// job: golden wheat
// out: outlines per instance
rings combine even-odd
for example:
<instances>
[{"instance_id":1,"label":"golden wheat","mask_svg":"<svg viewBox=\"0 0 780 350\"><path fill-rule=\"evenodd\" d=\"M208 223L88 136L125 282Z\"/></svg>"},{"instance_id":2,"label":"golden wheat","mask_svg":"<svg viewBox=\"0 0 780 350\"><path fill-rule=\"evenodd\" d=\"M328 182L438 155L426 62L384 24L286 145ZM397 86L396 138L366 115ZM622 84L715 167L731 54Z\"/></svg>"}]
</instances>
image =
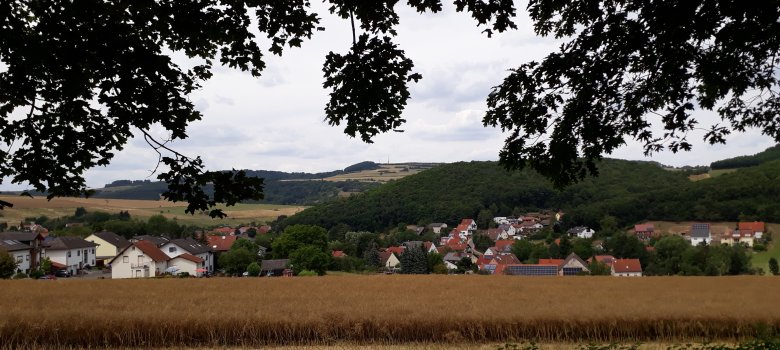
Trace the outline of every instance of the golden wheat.
<instances>
[{"instance_id":1,"label":"golden wheat","mask_svg":"<svg viewBox=\"0 0 780 350\"><path fill-rule=\"evenodd\" d=\"M776 332L780 325L780 279L766 277L634 278L591 277L547 278L500 276L340 276L317 278L230 278L211 279L0 281L0 343L7 347L123 347L325 345L343 342L386 345L416 343L478 343L532 340L548 342L600 342L740 340L755 336L760 332Z\"/></svg>"}]
</instances>

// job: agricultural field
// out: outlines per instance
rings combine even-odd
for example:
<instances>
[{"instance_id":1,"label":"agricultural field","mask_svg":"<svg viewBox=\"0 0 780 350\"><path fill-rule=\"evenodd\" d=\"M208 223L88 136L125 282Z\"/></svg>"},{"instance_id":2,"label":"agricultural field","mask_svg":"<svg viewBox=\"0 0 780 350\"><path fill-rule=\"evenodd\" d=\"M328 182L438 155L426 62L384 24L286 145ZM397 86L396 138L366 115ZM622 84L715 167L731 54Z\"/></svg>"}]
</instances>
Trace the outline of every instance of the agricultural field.
<instances>
[{"instance_id":1,"label":"agricultural field","mask_svg":"<svg viewBox=\"0 0 780 350\"><path fill-rule=\"evenodd\" d=\"M726 174L735 172L739 170L739 168L734 168L732 169L720 169L710 170L709 172L702 174L690 175L689 178L692 181L698 181L712 178L720 176Z\"/></svg>"},{"instance_id":2,"label":"agricultural field","mask_svg":"<svg viewBox=\"0 0 780 350\"><path fill-rule=\"evenodd\" d=\"M136 200L85 198L55 198L50 201L43 197L0 196L1 200L13 203L14 207L0 211L0 222L6 222L10 225L15 225L27 217L38 217L44 215L51 218L72 215L77 207L83 207L88 211L102 211L112 213L127 211L135 218L145 219L154 215L163 215L171 219L177 219L180 223L206 226L220 224L234 224L255 221L259 222L275 220L279 215L292 215L306 208L304 207L267 204L240 204L229 207L222 207L229 218L224 219L212 219L208 215L200 214L192 215L185 213L186 204L159 200Z\"/></svg>"},{"instance_id":3,"label":"agricultural field","mask_svg":"<svg viewBox=\"0 0 780 350\"><path fill-rule=\"evenodd\" d=\"M468 348L469 344L493 344L534 340L543 344L624 343L646 342L669 343L716 341L723 342L742 341L763 333L780 331L780 292L780 279L751 276L725 277L670 277L636 278L593 277L437 276L372 275L278 278L147 279L141 280L0 280L1 300L0 337L6 347L208 347L315 346L347 344L380 348L406 345L447 344L457 348Z\"/></svg>"},{"instance_id":4,"label":"agricultural field","mask_svg":"<svg viewBox=\"0 0 780 350\"><path fill-rule=\"evenodd\" d=\"M415 174L435 166L434 164L422 163L399 163L395 164L380 164L380 169L366 170L332 176L324 179L326 181L360 181L383 182L400 179L407 176Z\"/></svg>"}]
</instances>

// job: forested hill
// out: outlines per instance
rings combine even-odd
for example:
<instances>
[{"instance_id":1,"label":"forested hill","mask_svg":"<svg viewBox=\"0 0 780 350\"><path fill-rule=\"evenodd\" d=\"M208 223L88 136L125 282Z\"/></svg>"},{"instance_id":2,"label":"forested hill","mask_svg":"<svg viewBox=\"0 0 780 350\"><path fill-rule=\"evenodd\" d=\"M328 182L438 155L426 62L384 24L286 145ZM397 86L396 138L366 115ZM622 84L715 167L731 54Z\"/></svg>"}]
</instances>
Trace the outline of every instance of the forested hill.
<instances>
[{"instance_id":1,"label":"forested hill","mask_svg":"<svg viewBox=\"0 0 780 350\"><path fill-rule=\"evenodd\" d=\"M736 157L713 162L710 166L711 169L727 169L751 167L771 161L780 159L780 145L776 145L759 153L748 156L740 156Z\"/></svg>"},{"instance_id":2,"label":"forested hill","mask_svg":"<svg viewBox=\"0 0 780 350\"><path fill-rule=\"evenodd\" d=\"M532 171L508 172L493 162L456 163L437 167L387 184L359 195L315 206L285 220L282 225L305 223L331 227L338 223L345 223L353 229L378 231L400 224L443 222L453 224L465 217L482 218L494 215L510 215L538 209L561 209L567 213L568 224L587 224L598 228L598 221L606 215L615 216L624 225L647 219L660 220L701 220L706 221L735 220L741 215L754 216L766 221L780 221L780 182L777 178L780 174L780 161L771 162L704 181L692 182L681 172L667 171L652 163L606 159L600 165L601 175L560 191L553 189L549 182Z\"/></svg>"}]
</instances>

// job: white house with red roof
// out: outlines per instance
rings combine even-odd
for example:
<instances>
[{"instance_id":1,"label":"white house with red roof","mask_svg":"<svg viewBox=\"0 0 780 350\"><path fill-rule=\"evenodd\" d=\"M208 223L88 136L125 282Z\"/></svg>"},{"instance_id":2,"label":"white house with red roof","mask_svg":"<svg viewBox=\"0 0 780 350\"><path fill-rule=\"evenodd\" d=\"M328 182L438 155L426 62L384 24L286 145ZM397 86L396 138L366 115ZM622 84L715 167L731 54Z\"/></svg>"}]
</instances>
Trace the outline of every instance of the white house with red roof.
<instances>
[{"instance_id":1,"label":"white house with red roof","mask_svg":"<svg viewBox=\"0 0 780 350\"><path fill-rule=\"evenodd\" d=\"M124 249L107 264L111 266L112 279L133 278L143 278L154 277L165 273L169 266L168 263L171 258L150 241L140 240L128 246Z\"/></svg>"},{"instance_id":2,"label":"white house with red roof","mask_svg":"<svg viewBox=\"0 0 780 350\"><path fill-rule=\"evenodd\" d=\"M383 251L379 252L380 264L385 268L389 270L394 270L400 265L400 261L396 255L391 251Z\"/></svg>"},{"instance_id":3,"label":"white house with red roof","mask_svg":"<svg viewBox=\"0 0 780 350\"><path fill-rule=\"evenodd\" d=\"M204 259L189 253L184 253L172 258L168 262L168 267L165 271L172 271L176 273L186 273L192 276L201 276L207 271L204 267Z\"/></svg>"},{"instance_id":4,"label":"white house with red roof","mask_svg":"<svg viewBox=\"0 0 780 350\"><path fill-rule=\"evenodd\" d=\"M753 221L755 222L742 222L738 223L738 230L748 230L753 232L753 237L757 239L761 239L765 230L765 222Z\"/></svg>"},{"instance_id":5,"label":"white house with red roof","mask_svg":"<svg viewBox=\"0 0 780 350\"><path fill-rule=\"evenodd\" d=\"M641 262L637 259L616 259L613 263L611 267L611 276L630 277L642 277L642 271Z\"/></svg>"}]
</instances>

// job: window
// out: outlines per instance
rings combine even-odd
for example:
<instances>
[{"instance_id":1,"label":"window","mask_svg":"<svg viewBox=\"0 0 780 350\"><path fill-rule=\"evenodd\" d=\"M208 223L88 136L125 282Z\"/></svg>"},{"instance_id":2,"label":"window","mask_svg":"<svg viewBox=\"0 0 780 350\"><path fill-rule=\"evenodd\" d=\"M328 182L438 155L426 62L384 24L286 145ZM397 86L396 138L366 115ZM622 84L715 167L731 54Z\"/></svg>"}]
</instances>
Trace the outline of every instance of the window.
<instances>
[{"instance_id":1,"label":"window","mask_svg":"<svg viewBox=\"0 0 780 350\"><path fill-rule=\"evenodd\" d=\"M26 261L30 261L30 255L26 255Z\"/></svg>"},{"instance_id":2,"label":"window","mask_svg":"<svg viewBox=\"0 0 780 350\"><path fill-rule=\"evenodd\" d=\"M129 263L129 257L127 256L123 256L123 263Z\"/></svg>"},{"instance_id":3,"label":"window","mask_svg":"<svg viewBox=\"0 0 780 350\"><path fill-rule=\"evenodd\" d=\"M95 254L95 250L96 249L92 248L91 253L94 254Z\"/></svg>"},{"instance_id":4,"label":"window","mask_svg":"<svg viewBox=\"0 0 780 350\"><path fill-rule=\"evenodd\" d=\"M21 256L17 256L17 263L21 263L23 260L23 256L19 255Z\"/></svg>"},{"instance_id":5,"label":"window","mask_svg":"<svg viewBox=\"0 0 780 350\"><path fill-rule=\"evenodd\" d=\"M172 253L176 252L177 248L176 250L176 247L169 247L169 252Z\"/></svg>"},{"instance_id":6,"label":"window","mask_svg":"<svg viewBox=\"0 0 780 350\"><path fill-rule=\"evenodd\" d=\"M71 253L69 250L67 253L67 257L71 257Z\"/></svg>"}]
</instances>

